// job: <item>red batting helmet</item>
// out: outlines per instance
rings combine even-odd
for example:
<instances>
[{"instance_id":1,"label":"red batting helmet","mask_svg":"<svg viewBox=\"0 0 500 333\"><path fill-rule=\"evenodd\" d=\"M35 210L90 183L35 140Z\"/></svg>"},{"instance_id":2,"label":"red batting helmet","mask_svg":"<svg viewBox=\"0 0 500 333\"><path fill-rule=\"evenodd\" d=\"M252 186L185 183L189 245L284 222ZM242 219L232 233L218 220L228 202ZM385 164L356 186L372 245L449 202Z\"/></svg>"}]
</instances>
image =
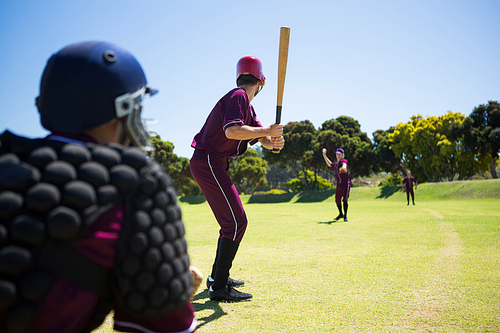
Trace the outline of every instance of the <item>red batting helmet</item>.
<instances>
[{"instance_id":1,"label":"red batting helmet","mask_svg":"<svg viewBox=\"0 0 500 333\"><path fill-rule=\"evenodd\" d=\"M261 61L257 58L252 56L245 56L240 59L237 64L237 80L241 74L250 74L260 80L261 85L265 85L265 77L262 71L262 65Z\"/></svg>"}]
</instances>

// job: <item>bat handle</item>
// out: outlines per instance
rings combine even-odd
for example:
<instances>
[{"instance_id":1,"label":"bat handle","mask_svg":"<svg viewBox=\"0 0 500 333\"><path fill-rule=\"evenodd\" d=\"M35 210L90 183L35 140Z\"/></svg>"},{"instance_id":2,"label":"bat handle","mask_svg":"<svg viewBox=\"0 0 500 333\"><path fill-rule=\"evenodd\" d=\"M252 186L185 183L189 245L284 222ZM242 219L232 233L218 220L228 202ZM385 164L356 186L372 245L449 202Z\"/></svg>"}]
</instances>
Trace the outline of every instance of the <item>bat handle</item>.
<instances>
[{"instance_id":1,"label":"bat handle","mask_svg":"<svg viewBox=\"0 0 500 333\"><path fill-rule=\"evenodd\" d=\"M281 120L282 107L281 105L277 105L276 110L276 119L275 123L278 124L280 124Z\"/></svg>"},{"instance_id":2,"label":"bat handle","mask_svg":"<svg viewBox=\"0 0 500 333\"><path fill-rule=\"evenodd\" d=\"M282 106L281 105L277 105L276 112L276 119L275 123L278 124L282 121L281 120ZM280 153L280 150L275 148L273 148L272 151L273 153L278 154Z\"/></svg>"}]
</instances>

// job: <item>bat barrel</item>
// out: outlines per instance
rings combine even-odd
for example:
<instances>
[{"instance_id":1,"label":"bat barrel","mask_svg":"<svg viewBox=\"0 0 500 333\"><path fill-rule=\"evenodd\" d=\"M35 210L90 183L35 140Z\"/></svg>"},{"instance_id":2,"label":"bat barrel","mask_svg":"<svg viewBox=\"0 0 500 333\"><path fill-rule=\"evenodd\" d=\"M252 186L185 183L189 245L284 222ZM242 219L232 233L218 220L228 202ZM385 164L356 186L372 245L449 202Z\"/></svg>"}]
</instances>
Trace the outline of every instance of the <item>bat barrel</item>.
<instances>
[{"instance_id":1,"label":"bat barrel","mask_svg":"<svg viewBox=\"0 0 500 333\"><path fill-rule=\"evenodd\" d=\"M281 27L280 32L279 52L278 61L278 77L277 84L278 82L277 97L277 105L282 105L283 96L286 71L288 55L289 42L290 28L288 27Z\"/></svg>"},{"instance_id":2,"label":"bat barrel","mask_svg":"<svg viewBox=\"0 0 500 333\"><path fill-rule=\"evenodd\" d=\"M278 82L277 97L276 120L276 124L281 124L282 104L284 87L288 55L289 37L290 31L290 27L281 27L280 32L279 54L278 61ZM278 153L281 151L277 149L272 149L273 153Z\"/></svg>"}]
</instances>

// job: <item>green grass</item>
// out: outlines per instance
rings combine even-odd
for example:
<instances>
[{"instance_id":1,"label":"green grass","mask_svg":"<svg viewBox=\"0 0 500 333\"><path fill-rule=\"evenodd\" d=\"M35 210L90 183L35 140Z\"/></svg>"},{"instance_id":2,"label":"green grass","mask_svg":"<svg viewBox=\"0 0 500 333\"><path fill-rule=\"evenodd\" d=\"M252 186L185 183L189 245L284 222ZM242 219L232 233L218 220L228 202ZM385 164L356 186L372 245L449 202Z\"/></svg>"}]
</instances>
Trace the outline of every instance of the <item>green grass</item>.
<instances>
[{"instance_id":1,"label":"green grass","mask_svg":"<svg viewBox=\"0 0 500 333\"><path fill-rule=\"evenodd\" d=\"M249 220L248 229L233 265L231 275L246 282L242 290L254 294L252 301L237 303L210 302L205 285L201 286L193 301L198 321L198 332L500 332L500 180L489 181L423 184L416 191L416 206L406 206L406 195L398 189L356 187L352 189L349 210L349 222L332 221L337 214L333 196L323 193L304 193L278 203L251 203L251 196L242 197ZM190 200L181 202L192 263L208 274L212 265L218 232L218 226L206 202L189 204ZM110 320L98 332L110 332Z\"/></svg>"}]
</instances>

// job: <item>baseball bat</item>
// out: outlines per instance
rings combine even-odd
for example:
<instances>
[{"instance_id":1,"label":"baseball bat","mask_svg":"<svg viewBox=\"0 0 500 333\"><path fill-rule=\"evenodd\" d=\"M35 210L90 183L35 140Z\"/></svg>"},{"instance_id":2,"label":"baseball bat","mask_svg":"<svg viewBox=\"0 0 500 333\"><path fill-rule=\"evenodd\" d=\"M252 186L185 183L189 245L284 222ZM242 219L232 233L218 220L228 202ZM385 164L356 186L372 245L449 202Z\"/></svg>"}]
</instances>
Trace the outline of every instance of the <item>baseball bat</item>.
<instances>
[{"instance_id":1,"label":"baseball bat","mask_svg":"<svg viewBox=\"0 0 500 333\"><path fill-rule=\"evenodd\" d=\"M279 52L278 65L278 76L277 97L276 120L276 124L280 124L281 120L283 95L286 72L289 44L290 27L281 27L280 32ZM277 149L272 149L273 153L278 153L281 151Z\"/></svg>"}]
</instances>

